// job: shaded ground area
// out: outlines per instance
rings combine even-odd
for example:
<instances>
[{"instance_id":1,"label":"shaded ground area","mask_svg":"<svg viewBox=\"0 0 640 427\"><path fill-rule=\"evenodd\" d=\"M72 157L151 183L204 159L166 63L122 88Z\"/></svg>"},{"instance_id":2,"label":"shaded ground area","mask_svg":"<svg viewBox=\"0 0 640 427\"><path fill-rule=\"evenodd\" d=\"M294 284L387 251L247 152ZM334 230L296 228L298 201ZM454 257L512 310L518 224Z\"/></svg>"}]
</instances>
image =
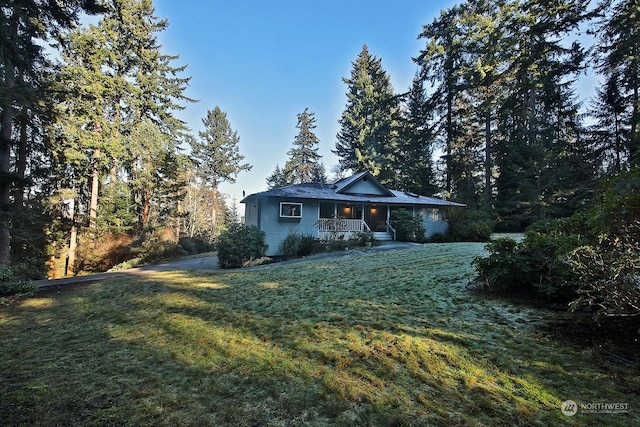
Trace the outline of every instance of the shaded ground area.
<instances>
[{"instance_id":1,"label":"shaded ground area","mask_svg":"<svg viewBox=\"0 0 640 427\"><path fill-rule=\"evenodd\" d=\"M207 255L192 257L176 260L161 264L141 267L124 270L48 280L39 280L34 282L38 287L43 288L58 287L77 284L91 283L108 278L136 275L143 275L151 273L174 271L212 272L218 270L219 266L217 256ZM393 249L399 249L415 247L418 244L403 242L386 242L379 246L352 249L348 251L340 251L317 254L305 257L252 267L248 267L241 270L253 269L268 268L273 265L296 264L334 257L353 256L361 253L374 252L380 252Z\"/></svg>"},{"instance_id":2,"label":"shaded ground area","mask_svg":"<svg viewBox=\"0 0 640 427\"><path fill-rule=\"evenodd\" d=\"M560 319L546 325L543 329L556 340L575 347L591 349L597 352L600 358L621 365L635 366L640 369L640 321L633 322L628 319L605 319L599 323L592 320L590 315L586 313L567 315L565 319Z\"/></svg>"}]
</instances>

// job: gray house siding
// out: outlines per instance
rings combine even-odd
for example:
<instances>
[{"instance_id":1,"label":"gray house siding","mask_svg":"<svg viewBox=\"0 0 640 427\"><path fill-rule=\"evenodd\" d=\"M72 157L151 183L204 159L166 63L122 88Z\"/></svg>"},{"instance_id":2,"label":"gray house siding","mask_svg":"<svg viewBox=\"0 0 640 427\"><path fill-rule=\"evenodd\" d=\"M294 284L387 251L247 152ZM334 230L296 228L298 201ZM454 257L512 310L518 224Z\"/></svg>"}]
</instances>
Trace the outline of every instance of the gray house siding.
<instances>
[{"instance_id":1,"label":"gray house siding","mask_svg":"<svg viewBox=\"0 0 640 427\"><path fill-rule=\"evenodd\" d=\"M270 197L261 199L260 207L261 217L259 228L266 233L266 242L268 246L267 253L268 256L279 255L282 253L281 244L288 234L296 232L303 234L310 234L314 236L318 235L316 224L319 212L318 201L314 200L289 198L277 198ZM281 203L302 203L302 209L300 218L285 218L281 217L280 212Z\"/></svg>"},{"instance_id":2,"label":"gray house siding","mask_svg":"<svg viewBox=\"0 0 640 427\"><path fill-rule=\"evenodd\" d=\"M250 199L245 204L245 218L244 223L247 225L253 225L260 228L259 219L260 218L259 213L259 197L254 197Z\"/></svg>"},{"instance_id":3,"label":"gray house siding","mask_svg":"<svg viewBox=\"0 0 640 427\"><path fill-rule=\"evenodd\" d=\"M424 235L428 238L438 233L442 234L446 233L448 227L448 223L445 217L443 209L420 207L417 212L423 219L426 231Z\"/></svg>"},{"instance_id":4,"label":"gray house siding","mask_svg":"<svg viewBox=\"0 0 640 427\"><path fill-rule=\"evenodd\" d=\"M351 185L346 188L343 192L345 194L355 194L378 195L384 195L380 188L373 183L369 180L364 181L357 181Z\"/></svg>"}]
</instances>

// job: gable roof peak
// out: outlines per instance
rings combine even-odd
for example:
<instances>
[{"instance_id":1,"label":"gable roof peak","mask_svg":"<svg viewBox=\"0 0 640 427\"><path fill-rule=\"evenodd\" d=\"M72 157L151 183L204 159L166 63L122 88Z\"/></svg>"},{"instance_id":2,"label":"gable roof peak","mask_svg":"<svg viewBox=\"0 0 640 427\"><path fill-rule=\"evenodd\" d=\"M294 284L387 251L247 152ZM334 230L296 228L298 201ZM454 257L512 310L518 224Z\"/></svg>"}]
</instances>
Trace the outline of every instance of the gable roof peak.
<instances>
[{"instance_id":1,"label":"gable roof peak","mask_svg":"<svg viewBox=\"0 0 640 427\"><path fill-rule=\"evenodd\" d=\"M346 178L344 178L336 182L333 187L336 193L347 193L347 190L360 182L370 182L371 186L377 190L375 194L391 197L395 197L394 193L380 183L380 181L368 171L363 171Z\"/></svg>"}]
</instances>

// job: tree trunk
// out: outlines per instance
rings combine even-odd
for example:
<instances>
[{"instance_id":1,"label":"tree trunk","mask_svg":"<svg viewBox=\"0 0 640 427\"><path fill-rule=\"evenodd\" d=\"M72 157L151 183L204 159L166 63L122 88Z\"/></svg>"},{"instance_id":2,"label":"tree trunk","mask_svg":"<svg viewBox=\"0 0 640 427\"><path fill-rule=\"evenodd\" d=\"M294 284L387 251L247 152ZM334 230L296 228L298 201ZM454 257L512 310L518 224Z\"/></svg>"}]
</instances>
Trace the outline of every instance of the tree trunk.
<instances>
[{"instance_id":1,"label":"tree trunk","mask_svg":"<svg viewBox=\"0 0 640 427\"><path fill-rule=\"evenodd\" d=\"M72 222L73 220L72 227L70 233L70 239L67 257L67 260L65 272L65 276L74 275L75 273L75 263L77 244L77 226L75 220L75 216L72 216Z\"/></svg>"},{"instance_id":2,"label":"tree trunk","mask_svg":"<svg viewBox=\"0 0 640 427\"><path fill-rule=\"evenodd\" d=\"M212 240L212 242L216 235L217 223L217 212L218 206L217 193L217 189L215 188L213 189L212 190L212 201L211 224L211 233L210 235Z\"/></svg>"},{"instance_id":3,"label":"tree trunk","mask_svg":"<svg viewBox=\"0 0 640 427\"><path fill-rule=\"evenodd\" d=\"M15 85L15 68L10 59L5 56L4 71L4 85L9 96L2 96L3 103L0 106L1 110L0 121L0 202L0 266L7 266L10 264L11 244L11 238L9 217L10 213L10 192L11 182L9 178L10 167L11 145L13 118L14 114L12 102L12 96ZM17 33L17 20L13 26L13 33Z\"/></svg>"},{"instance_id":4,"label":"tree trunk","mask_svg":"<svg viewBox=\"0 0 640 427\"><path fill-rule=\"evenodd\" d=\"M91 180L91 194L90 201L89 224L89 228L95 231L97 227L98 192L99 190L100 166L99 168L100 150L95 148L93 155L93 160Z\"/></svg>"},{"instance_id":5,"label":"tree trunk","mask_svg":"<svg viewBox=\"0 0 640 427\"><path fill-rule=\"evenodd\" d=\"M491 159L492 153L492 145L491 122L491 113L488 107L485 116L485 177L484 200L484 210L489 211L491 210L492 200L492 184L491 180L492 176L492 163Z\"/></svg>"},{"instance_id":6,"label":"tree trunk","mask_svg":"<svg viewBox=\"0 0 640 427\"><path fill-rule=\"evenodd\" d=\"M150 212L150 207L151 191L149 187L144 188L143 203L143 210L141 224L141 229L144 230L144 228L148 225Z\"/></svg>"},{"instance_id":7,"label":"tree trunk","mask_svg":"<svg viewBox=\"0 0 640 427\"><path fill-rule=\"evenodd\" d=\"M632 99L633 104L632 108L631 129L631 138L630 162L631 166L640 166L640 136L638 128L638 124L640 121L640 108L639 83L636 79L634 83ZM638 64L634 63L633 75L637 77L639 73Z\"/></svg>"},{"instance_id":8,"label":"tree trunk","mask_svg":"<svg viewBox=\"0 0 640 427\"><path fill-rule=\"evenodd\" d=\"M15 210L23 209L24 205L25 181L27 160L28 128L28 114L26 110L21 118L20 125L20 137L18 151L18 155L16 159L16 172L18 180L16 187L17 187L14 198L14 202Z\"/></svg>"}]
</instances>

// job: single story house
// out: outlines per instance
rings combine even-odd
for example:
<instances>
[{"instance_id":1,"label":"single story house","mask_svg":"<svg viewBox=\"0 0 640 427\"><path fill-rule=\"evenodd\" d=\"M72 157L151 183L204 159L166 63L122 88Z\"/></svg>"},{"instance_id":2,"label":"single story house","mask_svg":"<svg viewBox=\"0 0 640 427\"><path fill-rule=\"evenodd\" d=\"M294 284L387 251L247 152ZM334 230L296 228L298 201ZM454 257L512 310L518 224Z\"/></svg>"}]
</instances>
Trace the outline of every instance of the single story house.
<instances>
[{"instance_id":1,"label":"single story house","mask_svg":"<svg viewBox=\"0 0 640 427\"><path fill-rule=\"evenodd\" d=\"M309 234L322 239L364 231L372 231L379 240L395 240L395 231L390 221L391 212L395 210L406 209L423 218L427 237L437 233L444 233L447 229L446 213L448 208L466 206L461 204L411 193L387 189L370 172L360 172L350 177L342 179L332 184L312 183L287 186L249 195L240 202L245 204L245 225L255 225L266 234L267 255L278 255L282 253L281 244L287 235L294 232Z\"/></svg>"}]
</instances>

